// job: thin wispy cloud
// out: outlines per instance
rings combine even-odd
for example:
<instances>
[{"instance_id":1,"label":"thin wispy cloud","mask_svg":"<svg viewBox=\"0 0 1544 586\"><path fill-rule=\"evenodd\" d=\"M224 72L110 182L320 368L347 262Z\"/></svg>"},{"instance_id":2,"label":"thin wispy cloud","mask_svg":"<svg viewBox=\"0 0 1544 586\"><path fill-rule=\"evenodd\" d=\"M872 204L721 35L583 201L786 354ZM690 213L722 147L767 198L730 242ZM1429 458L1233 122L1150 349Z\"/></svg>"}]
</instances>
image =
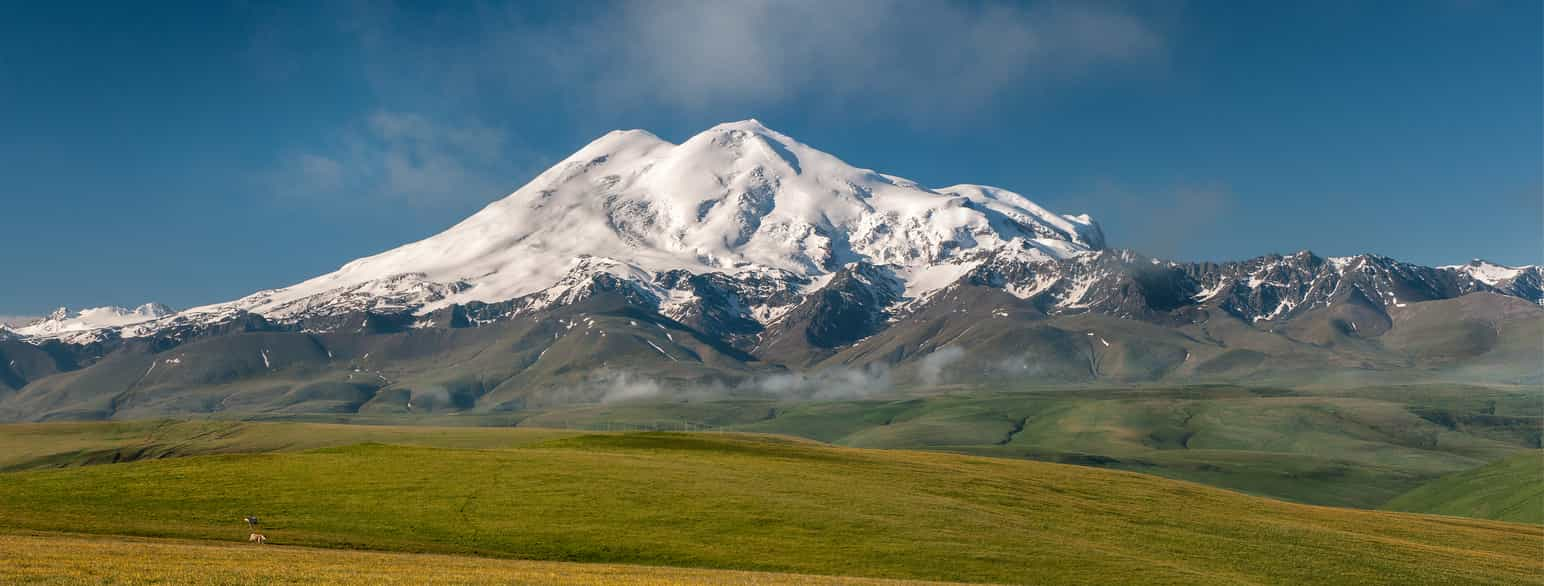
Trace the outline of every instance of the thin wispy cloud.
<instances>
[{"instance_id":1,"label":"thin wispy cloud","mask_svg":"<svg viewBox=\"0 0 1544 586\"><path fill-rule=\"evenodd\" d=\"M1024 6L995 3L909 2L896 0L715 2L680 0L619 3L616 12L596 11L592 20L529 31L514 17L488 33L502 49L545 56L557 79L573 88L593 88L593 95L602 107L636 107L640 104L685 110L764 106L804 99L910 120L961 114L1006 96L1025 84L1051 86L1108 66L1129 64L1158 58L1164 47L1162 36L1137 16L1109 5L1053 2Z\"/></svg>"},{"instance_id":2,"label":"thin wispy cloud","mask_svg":"<svg viewBox=\"0 0 1544 586\"><path fill-rule=\"evenodd\" d=\"M534 22L523 6L481 7L474 16L406 14L392 4L366 4L343 19L365 55L362 69L384 94L421 93L426 87L444 100L487 102L489 92L517 102L535 93L562 95L592 111L660 109L684 113L714 112L810 102L914 122L961 115L1026 90L1043 91L1112 69L1150 64L1162 60L1167 42L1158 27L1118 4L1057 1L1030 3L875 0L749 0L745 1L659 0L592 5L580 15ZM456 34L425 34L438 29Z\"/></svg>"},{"instance_id":3,"label":"thin wispy cloud","mask_svg":"<svg viewBox=\"0 0 1544 586\"><path fill-rule=\"evenodd\" d=\"M506 134L494 128L477 124L446 125L419 114L379 111L341 130L326 144L312 150L299 149L285 153L278 166L267 178L275 192L283 197L310 198L357 198L380 199L417 206L488 200L513 190L510 161L514 159L537 160L535 156L511 148Z\"/></svg>"},{"instance_id":4,"label":"thin wispy cloud","mask_svg":"<svg viewBox=\"0 0 1544 586\"><path fill-rule=\"evenodd\" d=\"M451 201L488 201L514 188L510 181L532 174L564 153L535 154L498 127L475 121L504 119L510 111L533 107L560 110L562 114L631 128L634 115L749 117L766 109L796 105L832 115L890 119L917 126L934 126L986 112L995 103L1030 93L1043 93L1106 72L1161 61L1166 41L1156 26L1117 4L1050 1L1030 4L888 0L753 0L730 2L659 0L611 3L538 21L520 4L431 11L430 15L390 3L351 4L337 19L340 33L357 47L358 70L376 95L382 110L337 129L325 144L287 149L280 158L273 188L308 197L368 197L425 206ZM255 52L282 61L294 52L275 45L270 35L254 36Z\"/></svg>"}]
</instances>

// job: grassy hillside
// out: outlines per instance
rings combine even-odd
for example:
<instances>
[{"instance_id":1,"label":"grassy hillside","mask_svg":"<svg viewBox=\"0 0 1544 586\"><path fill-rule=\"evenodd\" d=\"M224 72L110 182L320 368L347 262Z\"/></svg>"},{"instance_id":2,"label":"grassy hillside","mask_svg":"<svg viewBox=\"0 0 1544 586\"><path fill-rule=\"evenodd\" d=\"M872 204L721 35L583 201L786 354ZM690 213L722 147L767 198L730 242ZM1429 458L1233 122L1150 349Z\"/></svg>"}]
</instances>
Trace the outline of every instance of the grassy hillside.
<instances>
[{"instance_id":1,"label":"grassy hillside","mask_svg":"<svg viewBox=\"0 0 1544 586\"><path fill-rule=\"evenodd\" d=\"M795 435L854 447L924 449L1064 462L1138 471L1313 504L1373 508L1428 481L1540 446L1544 394L1535 388L1433 385L1298 390L1217 386L1042 389L964 390L923 396L822 402L755 401L594 405L531 414L522 424L607 430L639 425L681 429L682 423L726 429Z\"/></svg>"},{"instance_id":2,"label":"grassy hillside","mask_svg":"<svg viewBox=\"0 0 1544 586\"><path fill-rule=\"evenodd\" d=\"M1444 475L1473 469L1519 452L1539 448L1544 424L1544 393L1534 387L1422 385L1294 390L1213 385L1176 387L973 389L910 397L906 395L825 402L760 400L669 402L626 402L480 415L294 415L295 419L397 424L361 426L220 421L0 425L0 470L71 465L184 455L287 451L370 442L446 447L510 447L572 433L538 429L544 427L599 431L708 429L786 434L854 447L930 450L1070 463L1142 472L1311 504L1372 508ZM504 429L445 428L454 425L499 425Z\"/></svg>"},{"instance_id":3,"label":"grassy hillside","mask_svg":"<svg viewBox=\"0 0 1544 586\"><path fill-rule=\"evenodd\" d=\"M371 442L421 446L461 448L502 448L529 444L579 433L539 428L502 428L348 425L304 423L263 424L232 421L147 421L116 423L64 423L0 425L0 471L33 468L62 467L197 455L294 451Z\"/></svg>"},{"instance_id":4,"label":"grassy hillside","mask_svg":"<svg viewBox=\"0 0 1544 586\"><path fill-rule=\"evenodd\" d=\"M1479 380L1506 381L1537 386L1544 381L1544 363L1539 359L1544 350L1544 324L1539 307L1528 300L1489 294L1473 294L1451 299L1412 304L1390 310L1395 327L1380 340L1385 347L1408 356L1413 364L1451 380Z\"/></svg>"},{"instance_id":5,"label":"grassy hillside","mask_svg":"<svg viewBox=\"0 0 1544 586\"><path fill-rule=\"evenodd\" d=\"M1290 504L1146 475L1048 463L936 453L841 448L776 437L720 433L582 434L509 449L455 449L367 444L295 453L224 455L5 473L0 478L0 530L59 531L225 540L245 537L241 515L258 514L274 543L555 560L901 578L1005 582L1109 583L1113 580L1158 583L1544 583L1544 562L1538 558L1544 526Z\"/></svg>"},{"instance_id":6,"label":"grassy hillside","mask_svg":"<svg viewBox=\"0 0 1544 586\"><path fill-rule=\"evenodd\" d=\"M687 584L742 586L814 585L895 586L938 583L926 582L623 565L485 559L466 556L370 552L279 546L266 546L157 539L48 534L36 535L0 535L0 546L10 563L0 565L0 584L87 583L225 584L318 583L350 585L497 584L542 585L602 585L665 586Z\"/></svg>"},{"instance_id":7,"label":"grassy hillside","mask_svg":"<svg viewBox=\"0 0 1544 586\"><path fill-rule=\"evenodd\" d=\"M1390 510L1428 513L1527 523L1544 524L1544 451L1535 450L1516 455L1483 467L1446 476L1415 489L1390 501L1385 508Z\"/></svg>"}]
</instances>

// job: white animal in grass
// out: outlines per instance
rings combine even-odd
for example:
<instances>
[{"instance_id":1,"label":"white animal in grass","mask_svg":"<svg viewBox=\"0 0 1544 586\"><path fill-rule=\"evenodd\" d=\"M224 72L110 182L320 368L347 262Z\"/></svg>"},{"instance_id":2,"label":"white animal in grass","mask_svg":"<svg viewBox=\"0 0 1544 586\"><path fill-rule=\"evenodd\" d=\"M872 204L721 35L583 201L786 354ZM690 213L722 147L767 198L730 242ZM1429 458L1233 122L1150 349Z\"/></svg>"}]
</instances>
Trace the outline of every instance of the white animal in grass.
<instances>
[{"instance_id":1,"label":"white animal in grass","mask_svg":"<svg viewBox=\"0 0 1544 586\"><path fill-rule=\"evenodd\" d=\"M251 532L247 541L261 545L266 543L267 539L265 535L256 532L257 527L260 525L260 520L255 516L250 515L242 518L248 525Z\"/></svg>"}]
</instances>

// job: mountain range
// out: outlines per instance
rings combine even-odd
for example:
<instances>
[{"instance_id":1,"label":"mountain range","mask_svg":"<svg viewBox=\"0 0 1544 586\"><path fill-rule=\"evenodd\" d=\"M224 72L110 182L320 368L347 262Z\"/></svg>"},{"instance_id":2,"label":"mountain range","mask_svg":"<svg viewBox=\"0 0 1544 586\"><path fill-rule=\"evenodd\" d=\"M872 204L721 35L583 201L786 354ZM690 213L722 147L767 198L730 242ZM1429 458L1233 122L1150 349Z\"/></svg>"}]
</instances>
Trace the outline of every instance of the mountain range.
<instances>
[{"instance_id":1,"label":"mountain range","mask_svg":"<svg viewBox=\"0 0 1544 586\"><path fill-rule=\"evenodd\" d=\"M1426 267L1371 254L1324 258L1307 251L1231 262L1177 262L1107 247L1104 232L1090 216L1053 213L1016 192L976 184L929 188L903 178L855 167L751 120L715 126L677 145L640 130L612 132L592 142L519 189L438 235L349 263L329 274L228 302L176 311L161 305L56 312L27 326L0 327L0 419L91 419L189 413L402 413L512 410L575 402L716 396L846 397L900 390L928 392L960 385L1002 386L1187 382L1278 384L1428 380L1536 384L1544 381L1544 290L1540 267L1506 267L1478 260L1458 266Z\"/></svg>"}]
</instances>

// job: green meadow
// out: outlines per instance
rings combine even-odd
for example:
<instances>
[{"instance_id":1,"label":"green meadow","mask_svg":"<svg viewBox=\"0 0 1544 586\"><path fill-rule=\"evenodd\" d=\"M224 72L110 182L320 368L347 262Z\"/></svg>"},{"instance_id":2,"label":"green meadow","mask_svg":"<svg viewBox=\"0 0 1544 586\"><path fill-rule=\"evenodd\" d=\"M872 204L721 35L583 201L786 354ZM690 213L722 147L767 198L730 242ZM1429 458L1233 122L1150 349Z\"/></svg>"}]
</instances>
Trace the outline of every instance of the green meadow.
<instances>
[{"instance_id":1,"label":"green meadow","mask_svg":"<svg viewBox=\"0 0 1544 586\"><path fill-rule=\"evenodd\" d=\"M115 440L131 451L153 444L142 456L181 456L97 465L21 469L0 473L0 533L60 532L238 542L248 533L241 516L257 514L274 545L537 560L879 578L1011 583L1490 583L1544 583L1544 526L1297 504L1144 474L1035 461L933 452L847 448L785 437L731 433L585 433L524 429L377 428L362 426L197 422L177 424L47 424L6 427L5 453L19 469L15 448L79 437L72 454L97 462Z\"/></svg>"},{"instance_id":2,"label":"green meadow","mask_svg":"<svg viewBox=\"0 0 1544 586\"><path fill-rule=\"evenodd\" d=\"M964 390L922 395L819 402L723 401L579 406L530 415L520 425L607 430L630 429L716 429L792 435L853 447L942 451L1068 463L1132 471L1197 482L1295 502L1374 509L1400 495L1446 475L1471 470L1518 453L1539 449L1544 428L1544 390L1526 387L1431 384L1324 389L1218 386Z\"/></svg>"},{"instance_id":3,"label":"green meadow","mask_svg":"<svg viewBox=\"0 0 1544 586\"><path fill-rule=\"evenodd\" d=\"M1418 512L1538 524L1544 524L1544 451L1534 450L1518 454L1475 470L1461 472L1440 478L1393 499L1384 506L1387 510Z\"/></svg>"}]
</instances>

